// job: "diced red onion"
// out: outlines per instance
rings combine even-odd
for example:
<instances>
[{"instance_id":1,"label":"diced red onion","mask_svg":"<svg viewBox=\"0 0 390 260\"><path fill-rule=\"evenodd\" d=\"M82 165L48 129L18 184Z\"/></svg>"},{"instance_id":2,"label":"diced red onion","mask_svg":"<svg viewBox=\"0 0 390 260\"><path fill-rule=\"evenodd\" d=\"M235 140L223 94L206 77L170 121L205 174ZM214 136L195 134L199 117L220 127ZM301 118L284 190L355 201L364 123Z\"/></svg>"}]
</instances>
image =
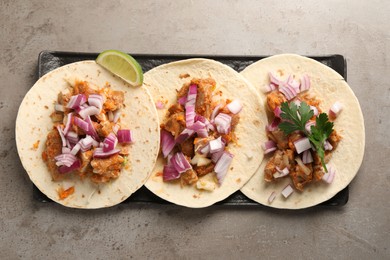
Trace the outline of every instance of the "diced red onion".
<instances>
[{"instance_id":1,"label":"diced red onion","mask_svg":"<svg viewBox=\"0 0 390 260\"><path fill-rule=\"evenodd\" d=\"M186 105L185 112L186 122L186 126L189 127L193 125L194 124L195 116L195 105Z\"/></svg>"},{"instance_id":2,"label":"diced red onion","mask_svg":"<svg viewBox=\"0 0 390 260\"><path fill-rule=\"evenodd\" d=\"M318 107L312 106L310 106L310 108L313 112L313 115L316 116L317 116L319 112L317 108Z\"/></svg>"},{"instance_id":3,"label":"diced red onion","mask_svg":"<svg viewBox=\"0 0 390 260\"><path fill-rule=\"evenodd\" d=\"M70 153L71 151L72 150L68 147L62 147L62 154Z\"/></svg>"},{"instance_id":4,"label":"diced red onion","mask_svg":"<svg viewBox=\"0 0 390 260\"><path fill-rule=\"evenodd\" d=\"M287 100L290 100L297 96L297 94L295 90L295 89L288 85L286 86L279 87L279 91L282 93L283 93Z\"/></svg>"},{"instance_id":5,"label":"diced red onion","mask_svg":"<svg viewBox=\"0 0 390 260\"><path fill-rule=\"evenodd\" d=\"M293 189L289 183L282 191L283 192L281 192L284 197L287 198L292 194L294 190Z\"/></svg>"},{"instance_id":6,"label":"diced red onion","mask_svg":"<svg viewBox=\"0 0 390 260\"><path fill-rule=\"evenodd\" d=\"M265 89L265 93L266 93L276 90L277 86L275 84L271 83L267 85Z\"/></svg>"},{"instance_id":7,"label":"diced red onion","mask_svg":"<svg viewBox=\"0 0 390 260\"><path fill-rule=\"evenodd\" d=\"M132 133L130 129L122 129L117 131L117 135L119 143L131 143L135 140L133 140Z\"/></svg>"},{"instance_id":8,"label":"diced red onion","mask_svg":"<svg viewBox=\"0 0 390 260\"><path fill-rule=\"evenodd\" d=\"M105 152L104 153L103 148L99 147L97 148L95 148L93 155L94 158L105 158L111 156L115 154L118 154L120 151L120 149L114 149L107 152Z\"/></svg>"},{"instance_id":9,"label":"diced red onion","mask_svg":"<svg viewBox=\"0 0 390 260\"><path fill-rule=\"evenodd\" d=\"M92 138L93 138L97 141L99 141L99 137L96 131L92 122L92 121L88 115L85 119L85 123L86 121L89 125L89 130L85 132L87 133L87 134L92 136Z\"/></svg>"},{"instance_id":10,"label":"diced red onion","mask_svg":"<svg viewBox=\"0 0 390 260\"><path fill-rule=\"evenodd\" d=\"M276 193L274 190L270 195L268 199L268 202L271 203L273 202L276 197Z\"/></svg>"},{"instance_id":11,"label":"diced red onion","mask_svg":"<svg viewBox=\"0 0 390 260\"><path fill-rule=\"evenodd\" d=\"M271 83L277 86L281 85L281 81L278 79L276 77L273 73L269 72L269 78Z\"/></svg>"},{"instance_id":12,"label":"diced red onion","mask_svg":"<svg viewBox=\"0 0 390 260\"><path fill-rule=\"evenodd\" d=\"M280 118L280 113L281 115L282 111L280 107L281 106L276 106L273 112L274 112L275 117Z\"/></svg>"},{"instance_id":13,"label":"diced red onion","mask_svg":"<svg viewBox=\"0 0 390 260\"><path fill-rule=\"evenodd\" d=\"M341 103L337 101L331 106L331 107L329 111L329 115L333 118L336 118L342 110L342 108L343 108Z\"/></svg>"},{"instance_id":14,"label":"diced red onion","mask_svg":"<svg viewBox=\"0 0 390 260\"><path fill-rule=\"evenodd\" d=\"M266 129L271 132L274 131L276 131L278 128L278 126L281 121L281 119L277 117L275 117L270 125L267 126Z\"/></svg>"},{"instance_id":15,"label":"diced red onion","mask_svg":"<svg viewBox=\"0 0 390 260\"><path fill-rule=\"evenodd\" d=\"M173 135L169 132L163 129L162 128L160 136L161 140L161 147L164 158L166 158L170 153L174 147L175 145L175 141Z\"/></svg>"},{"instance_id":16,"label":"diced red onion","mask_svg":"<svg viewBox=\"0 0 390 260\"><path fill-rule=\"evenodd\" d=\"M91 149L93 142L93 138L89 135L86 136L86 137L80 140L78 144L79 144L82 151L84 152L90 149Z\"/></svg>"},{"instance_id":17,"label":"diced red onion","mask_svg":"<svg viewBox=\"0 0 390 260\"><path fill-rule=\"evenodd\" d=\"M70 153L66 153L55 156L54 158L56 161L56 165L59 166L66 165L64 166L70 167L77 159L78 158L74 155Z\"/></svg>"},{"instance_id":18,"label":"diced red onion","mask_svg":"<svg viewBox=\"0 0 390 260\"><path fill-rule=\"evenodd\" d=\"M221 106L221 104L218 104L213 110L210 118L211 122L213 122L219 111Z\"/></svg>"},{"instance_id":19,"label":"diced red onion","mask_svg":"<svg viewBox=\"0 0 390 260\"><path fill-rule=\"evenodd\" d=\"M81 145L78 143L76 144L75 145L72 149L70 153L74 155L76 155L79 151L81 149Z\"/></svg>"},{"instance_id":20,"label":"diced red onion","mask_svg":"<svg viewBox=\"0 0 390 260\"><path fill-rule=\"evenodd\" d=\"M286 166L285 168L281 170L280 168L276 166L277 173L276 171L273 175L274 178L281 178L287 176L289 174L289 170Z\"/></svg>"},{"instance_id":21,"label":"diced red onion","mask_svg":"<svg viewBox=\"0 0 390 260\"><path fill-rule=\"evenodd\" d=\"M57 129L61 138L62 142L62 146L66 146L66 141L65 137L63 133L62 127L59 125L57 125Z\"/></svg>"},{"instance_id":22,"label":"diced red onion","mask_svg":"<svg viewBox=\"0 0 390 260\"><path fill-rule=\"evenodd\" d=\"M206 125L200 121L196 121L192 126L188 127L191 130L195 131L198 135L200 137L208 137L208 132L206 128Z\"/></svg>"},{"instance_id":23,"label":"diced red onion","mask_svg":"<svg viewBox=\"0 0 390 260\"><path fill-rule=\"evenodd\" d=\"M89 105L94 106L99 109L99 113L100 112L103 106L104 100L103 101L103 96L102 96L98 94L90 94L88 98L88 101Z\"/></svg>"},{"instance_id":24,"label":"diced red onion","mask_svg":"<svg viewBox=\"0 0 390 260\"><path fill-rule=\"evenodd\" d=\"M74 124L81 128L85 133L89 132L91 126L85 121L77 117L74 117Z\"/></svg>"},{"instance_id":25,"label":"diced red onion","mask_svg":"<svg viewBox=\"0 0 390 260\"><path fill-rule=\"evenodd\" d=\"M227 114L223 113L220 113L215 117L214 122L215 124L218 132L222 134L227 134L230 132L231 128L231 116Z\"/></svg>"},{"instance_id":26,"label":"diced red onion","mask_svg":"<svg viewBox=\"0 0 390 260\"><path fill-rule=\"evenodd\" d=\"M210 152L210 145L208 144L206 145L199 150L199 152L202 154L206 154L207 156Z\"/></svg>"},{"instance_id":27,"label":"diced red onion","mask_svg":"<svg viewBox=\"0 0 390 260\"><path fill-rule=\"evenodd\" d=\"M236 114L240 112L242 110L243 106L239 100L236 99L234 100L227 105L227 107L231 113Z\"/></svg>"},{"instance_id":28,"label":"diced red onion","mask_svg":"<svg viewBox=\"0 0 390 260\"><path fill-rule=\"evenodd\" d=\"M180 177L180 174L172 164L168 165L165 165L163 169L163 181L169 181L177 179Z\"/></svg>"},{"instance_id":29,"label":"diced red onion","mask_svg":"<svg viewBox=\"0 0 390 260\"><path fill-rule=\"evenodd\" d=\"M71 96L71 97L66 107L68 108L75 109L79 107L85 103L86 101L86 96L83 94L79 94L77 95Z\"/></svg>"},{"instance_id":30,"label":"diced red onion","mask_svg":"<svg viewBox=\"0 0 390 260\"><path fill-rule=\"evenodd\" d=\"M306 125L305 123L305 128L308 133L311 133L311 126L315 126L316 124L316 122L314 121L308 120L310 121L307 121Z\"/></svg>"},{"instance_id":31,"label":"diced red onion","mask_svg":"<svg viewBox=\"0 0 390 260\"><path fill-rule=\"evenodd\" d=\"M192 168L190 164L182 152L178 152L171 158L170 162L179 173L182 173Z\"/></svg>"},{"instance_id":32,"label":"diced red onion","mask_svg":"<svg viewBox=\"0 0 390 260\"><path fill-rule=\"evenodd\" d=\"M302 153L302 152L311 148L310 142L308 138L306 137L304 137L294 142L294 145L298 154Z\"/></svg>"},{"instance_id":33,"label":"diced red onion","mask_svg":"<svg viewBox=\"0 0 390 260\"><path fill-rule=\"evenodd\" d=\"M78 159L70 166L69 167L64 165L59 167L58 169L61 174L63 174L71 172L80 168L81 166L81 161Z\"/></svg>"},{"instance_id":34,"label":"diced red onion","mask_svg":"<svg viewBox=\"0 0 390 260\"><path fill-rule=\"evenodd\" d=\"M226 151L224 151L222 155L217 162L214 168L219 184L221 185L229 169L229 168L234 156L230 153Z\"/></svg>"},{"instance_id":35,"label":"diced red onion","mask_svg":"<svg viewBox=\"0 0 390 260\"><path fill-rule=\"evenodd\" d=\"M267 141L262 144L262 148L263 148L265 154L267 154L276 150L277 149L276 144L274 141L270 140Z\"/></svg>"},{"instance_id":36,"label":"diced red onion","mask_svg":"<svg viewBox=\"0 0 390 260\"><path fill-rule=\"evenodd\" d=\"M69 142L74 144L78 142L79 140L77 133L73 131L69 131L66 135L66 138Z\"/></svg>"},{"instance_id":37,"label":"diced red onion","mask_svg":"<svg viewBox=\"0 0 390 260\"><path fill-rule=\"evenodd\" d=\"M155 103L156 108L159 109L164 109L165 106L163 102L159 100Z\"/></svg>"},{"instance_id":38,"label":"diced red onion","mask_svg":"<svg viewBox=\"0 0 390 260\"><path fill-rule=\"evenodd\" d=\"M195 118L195 106L197 94L197 86L193 84L194 85L190 85L189 88L187 98L185 105L185 106L186 126L188 127L193 125Z\"/></svg>"},{"instance_id":39,"label":"diced red onion","mask_svg":"<svg viewBox=\"0 0 390 260\"><path fill-rule=\"evenodd\" d=\"M305 164L311 163L313 162L313 158L310 150L307 150L303 152L302 157L302 162Z\"/></svg>"},{"instance_id":40,"label":"diced red onion","mask_svg":"<svg viewBox=\"0 0 390 260\"><path fill-rule=\"evenodd\" d=\"M175 140L175 142L180 144L181 143L188 139L190 137L195 133L195 131L187 128L185 128L179 135Z\"/></svg>"},{"instance_id":41,"label":"diced red onion","mask_svg":"<svg viewBox=\"0 0 390 260\"><path fill-rule=\"evenodd\" d=\"M221 139L221 136L216 139L209 141L210 153L212 154L220 151L224 149L224 146Z\"/></svg>"},{"instance_id":42,"label":"diced red onion","mask_svg":"<svg viewBox=\"0 0 390 260\"><path fill-rule=\"evenodd\" d=\"M104 144L103 148L103 152L107 152L114 149L116 146L118 142L119 137L117 138L114 133L111 133L104 139L103 144ZM91 144L92 146L92 139L93 141L92 137Z\"/></svg>"},{"instance_id":43,"label":"diced red onion","mask_svg":"<svg viewBox=\"0 0 390 260\"><path fill-rule=\"evenodd\" d=\"M300 91L300 83L295 80L294 79L290 74L290 77L289 77L287 82L286 82L288 86L294 89L296 93L299 93Z\"/></svg>"},{"instance_id":44,"label":"diced red onion","mask_svg":"<svg viewBox=\"0 0 390 260\"><path fill-rule=\"evenodd\" d=\"M122 112L121 109L118 109L114 111L113 114L113 122L116 123L117 123L120 117Z\"/></svg>"},{"instance_id":45,"label":"diced red onion","mask_svg":"<svg viewBox=\"0 0 390 260\"><path fill-rule=\"evenodd\" d=\"M69 131L72 124L72 121L73 113L69 113L67 116L67 121L65 125L64 132L63 130L65 136L66 134L67 136L68 131Z\"/></svg>"},{"instance_id":46,"label":"diced red onion","mask_svg":"<svg viewBox=\"0 0 390 260\"><path fill-rule=\"evenodd\" d=\"M308 75L304 74L301 78L300 91L301 92L305 91L310 89L310 79Z\"/></svg>"},{"instance_id":47,"label":"diced red onion","mask_svg":"<svg viewBox=\"0 0 390 260\"><path fill-rule=\"evenodd\" d=\"M218 163L216 162L220 159L224 152L224 150L221 150L212 154L211 155L211 159L214 163Z\"/></svg>"},{"instance_id":48,"label":"diced red onion","mask_svg":"<svg viewBox=\"0 0 390 260\"><path fill-rule=\"evenodd\" d=\"M326 166L328 170L328 172L323 175L322 180L329 184L333 182L335 175L336 171L331 165L327 164Z\"/></svg>"},{"instance_id":49,"label":"diced red onion","mask_svg":"<svg viewBox=\"0 0 390 260\"><path fill-rule=\"evenodd\" d=\"M328 140L325 140L324 145L324 149L327 151L329 151L333 149L333 147Z\"/></svg>"},{"instance_id":50,"label":"diced red onion","mask_svg":"<svg viewBox=\"0 0 390 260\"><path fill-rule=\"evenodd\" d=\"M88 116L91 116L99 114L100 112L99 108L98 108L94 106L90 106L88 107L87 107L83 109L78 112L81 117L85 120Z\"/></svg>"}]
</instances>

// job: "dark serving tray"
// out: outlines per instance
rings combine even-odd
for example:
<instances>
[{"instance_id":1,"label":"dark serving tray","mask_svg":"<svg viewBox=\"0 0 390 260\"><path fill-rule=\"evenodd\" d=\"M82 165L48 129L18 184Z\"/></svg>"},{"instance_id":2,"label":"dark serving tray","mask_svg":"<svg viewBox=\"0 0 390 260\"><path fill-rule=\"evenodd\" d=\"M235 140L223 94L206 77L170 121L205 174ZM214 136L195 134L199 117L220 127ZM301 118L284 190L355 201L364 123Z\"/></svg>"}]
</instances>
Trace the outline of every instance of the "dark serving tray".
<instances>
[{"instance_id":1,"label":"dark serving tray","mask_svg":"<svg viewBox=\"0 0 390 260\"><path fill-rule=\"evenodd\" d=\"M239 72L254 62L267 57L265 56L239 56L191 55L165 55L143 54L131 54L139 63L142 67L144 72L162 64L183 59L194 58L198 57L214 59L227 65ZM61 66L71 63L84 60L95 60L98 54L95 53L62 52L54 51L43 51L39 54L38 63L38 78L55 69ZM332 55L328 56L309 56L312 58L328 66L336 71L346 79L347 77L347 70L346 61L342 55ZM171 204L155 195L143 186L122 203L148 203ZM242 192L237 191L224 200L215 204L220 205L253 206L259 206L262 205L249 199ZM318 205L324 206L343 206L348 202L349 194L348 186L329 200ZM51 202L35 185L33 188L33 198L41 202Z\"/></svg>"}]
</instances>

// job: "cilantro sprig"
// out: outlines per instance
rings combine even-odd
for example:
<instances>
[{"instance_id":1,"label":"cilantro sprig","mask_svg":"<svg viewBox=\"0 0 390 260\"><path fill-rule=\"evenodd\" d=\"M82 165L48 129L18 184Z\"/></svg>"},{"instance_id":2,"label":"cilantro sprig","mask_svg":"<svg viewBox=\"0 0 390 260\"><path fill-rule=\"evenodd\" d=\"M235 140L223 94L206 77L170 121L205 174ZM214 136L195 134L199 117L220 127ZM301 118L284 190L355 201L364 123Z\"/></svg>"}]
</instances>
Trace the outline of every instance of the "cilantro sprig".
<instances>
[{"instance_id":1,"label":"cilantro sprig","mask_svg":"<svg viewBox=\"0 0 390 260\"><path fill-rule=\"evenodd\" d=\"M279 128L287 135L295 131L302 131L308 138L315 148L317 153L321 160L322 165L326 173L327 170L324 158L325 156L324 143L333 131L333 123L329 121L327 114L323 113L319 114L316 118L316 125L311 125L311 132L307 131L305 126L308 120L313 117L314 113L306 102L301 102L299 107L293 102L289 103L284 101L281 105L281 118L285 120L279 124Z\"/></svg>"}]
</instances>

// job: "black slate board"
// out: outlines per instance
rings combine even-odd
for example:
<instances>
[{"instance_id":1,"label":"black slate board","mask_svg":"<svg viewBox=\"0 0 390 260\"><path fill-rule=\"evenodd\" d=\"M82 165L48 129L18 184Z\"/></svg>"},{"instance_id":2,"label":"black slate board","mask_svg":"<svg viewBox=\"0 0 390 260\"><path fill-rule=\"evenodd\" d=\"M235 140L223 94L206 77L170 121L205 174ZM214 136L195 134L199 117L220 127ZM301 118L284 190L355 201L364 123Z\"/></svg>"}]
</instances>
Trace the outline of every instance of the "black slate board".
<instances>
[{"instance_id":1,"label":"black slate board","mask_svg":"<svg viewBox=\"0 0 390 260\"><path fill-rule=\"evenodd\" d=\"M239 72L251 64L267 56L227 56L205 55L165 55L143 54L131 54L139 63L142 67L144 72L162 64L183 59L194 58L198 57L214 59L227 65ZM62 52L54 51L43 51L39 54L38 63L38 78L55 69L61 66L71 63L84 60L95 60L98 54L95 53ZM312 58L328 66L333 69L347 80L347 70L346 61L342 55L331 55L329 56L309 56ZM142 187L122 203L148 203L171 204L155 195L146 188ZM261 205L249 199L242 192L238 191L222 201L215 204L218 205L251 206L261 206ZM325 206L343 206L348 202L349 194L348 186L329 200L318 205ZM40 202L52 202L35 186L33 186L33 198Z\"/></svg>"}]
</instances>

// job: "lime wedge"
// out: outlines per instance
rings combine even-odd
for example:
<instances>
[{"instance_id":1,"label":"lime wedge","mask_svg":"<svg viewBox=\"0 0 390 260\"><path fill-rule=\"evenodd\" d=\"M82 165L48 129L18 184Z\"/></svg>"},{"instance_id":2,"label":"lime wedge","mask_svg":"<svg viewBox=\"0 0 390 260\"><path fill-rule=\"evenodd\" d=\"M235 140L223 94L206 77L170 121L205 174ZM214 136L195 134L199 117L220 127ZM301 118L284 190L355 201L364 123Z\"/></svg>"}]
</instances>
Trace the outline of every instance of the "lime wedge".
<instances>
[{"instance_id":1,"label":"lime wedge","mask_svg":"<svg viewBox=\"0 0 390 260\"><path fill-rule=\"evenodd\" d=\"M143 82L143 74L142 69L138 62L134 58L127 54L120 51L114 50L106 50L98 55L96 62L97 63L117 76L121 78L133 86L141 86Z\"/></svg>"}]
</instances>

